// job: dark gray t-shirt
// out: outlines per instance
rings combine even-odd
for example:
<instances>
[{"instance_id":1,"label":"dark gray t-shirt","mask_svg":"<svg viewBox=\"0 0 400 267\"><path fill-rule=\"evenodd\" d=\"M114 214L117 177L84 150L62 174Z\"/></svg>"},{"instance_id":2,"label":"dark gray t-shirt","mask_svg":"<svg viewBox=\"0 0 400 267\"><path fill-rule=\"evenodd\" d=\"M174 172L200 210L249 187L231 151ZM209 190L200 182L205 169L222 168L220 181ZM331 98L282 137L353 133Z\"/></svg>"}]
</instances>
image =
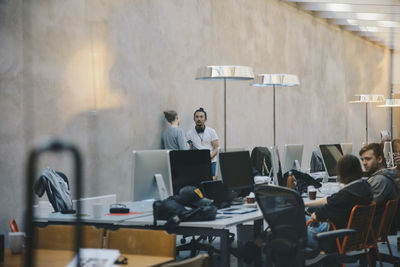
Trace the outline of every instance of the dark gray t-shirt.
<instances>
[{"instance_id":1,"label":"dark gray t-shirt","mask_svg":"<svg viewBox=\"0 0 400 267\"><path fill-rule=\"evenodd\" d=\"M179 150L186 150L188 149L188 145L186 141L185 136L182 129L173 126L169 126L162 134L161 142L162 144L162 148L164 149Z\"/></svg>"}]
</instances>

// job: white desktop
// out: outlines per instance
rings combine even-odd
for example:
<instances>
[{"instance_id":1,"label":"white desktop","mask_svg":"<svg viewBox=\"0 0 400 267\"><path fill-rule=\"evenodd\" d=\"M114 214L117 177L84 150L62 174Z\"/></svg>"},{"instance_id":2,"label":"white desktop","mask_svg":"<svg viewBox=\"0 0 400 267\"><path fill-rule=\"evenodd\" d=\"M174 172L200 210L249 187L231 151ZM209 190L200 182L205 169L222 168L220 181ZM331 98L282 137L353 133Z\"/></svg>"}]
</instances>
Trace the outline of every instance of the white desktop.
<instances>
[{"instance_id":1,"label":"white desktop","mask_svg":"<svg viewBox=\"0 0 400 267\"><path fill-rule=\"evenodd\" d=\"M299 144L285 144L284 149L284 164L282 169L284 174L289 171L293 169L300 171L301 171L301 166L303 150L304 146Z\"/></svg>"},{"instance_id":2,"label":"white desktop","mask_svg":"<svg viewBox=\"0 0 400 267\"><path fill-rule=\"evenodd\" d=\"M281 164L280 160L279 153L277 146L274 146L270 148L272 165L271 172L269 173L273 173L273 177L272 178L273 184L278 185L284 186L286 185L280 184L280 181L282 181L282 171Z\"/></svg>"},{"instance_id":3,"label":"white desktop","mask_svg":"<svg viewBox=\"0 0 400 267\"><path fill-rule=\"evenodd\" d=\"M338 160L343 157L343 154L342 149L340 144L325 144L323 145L319 145L319 146L323 160L323 162L326 172L326 174L323 180L323 182L327 182L329 180L335 180L336 182L337 175L336 168Z\"/></svg>"},{"instance_id":4,"label":"white desktop","mask_svg":"<svg viewBox=\"0 0 400 267\"><path fill-rule=\"evenodd\" d=\"M169 150L144 150L142 151L133 151L132 156L132 193L133 201L138 201L148 199L160 199L165 198L166 195L171 196L172 194L171 167L170 168ZM166 190L161 197L160 195L160 185L163 192ZM163 183L159 180L161 176ZM156 176L155 174L160 174Z\"/></svg>"},{"instance_id":5,"label":"white desktop","mask_svg":"<svg viewBox=\"0 0 400 267\"><path fill-rule=\"evenodd\" d=\"M389 168L393 167L394 165L393 153L392 142L388 141L386 141L385 143L384 141L383 154L384 152L384 157L386 161L386 166Z\"/></svg>"},{"instance_id":6,"label":"white desktop","mask_svg":"<svg viewBox=\"0 0 400 267\"><path fill-rule=\"evenodd\" d=\"M352 149L353 151L353 144L351 143L341 143L341 147L342 149L343 155L349 154L353 154Z\"/></svg>"}]
</instances>

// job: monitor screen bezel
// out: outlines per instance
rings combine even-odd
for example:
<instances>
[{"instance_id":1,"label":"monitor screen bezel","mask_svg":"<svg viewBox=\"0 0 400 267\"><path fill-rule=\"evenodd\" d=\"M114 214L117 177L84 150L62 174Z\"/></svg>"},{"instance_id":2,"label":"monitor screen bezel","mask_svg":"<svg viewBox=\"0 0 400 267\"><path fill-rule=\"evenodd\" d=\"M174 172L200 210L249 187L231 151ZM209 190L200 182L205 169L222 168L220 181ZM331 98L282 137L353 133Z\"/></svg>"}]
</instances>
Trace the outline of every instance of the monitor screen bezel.
<instances>
[{"instance_id":1,"label":"monitor screen bezel","mask_svg":"<svg viewBox=\"0 0 400 267\"><path fill-rule=\"evenodd\" d=\"M328 154L324 153L326 152L325 148L330 147L335 147L340 153L342 158L343 156L343 151L341 145L342 144L320 144L319 147L322 157L325 170L328 175L328 177L337 177L337 171L336 169L337 163L339 159L335 159L336 163L334 167L332 169L330 168L326 165L326 161ZM320 149L323 148L325 149ZM331 165L330 167L332 167Z\"/></svg>"},{"instance_id":2,"label":"monitor screen bezel","mask_svg":"<svg viewBox=\"0 0 400 267\"><path fill-rule=\"evenodd\" d=\"M172 150L169 154L171 174L172 186L172 190L174 195L178 194L180 189L184 186L189 185L200 187L202 181L207 181L212 180L212 174L211 163L210 150ZM204 173L206 173L206 177L201 176L201 178L197 172L193 172L194 176L190 176L191 180L186 182L186 180L190 175L184 176L187 178L182 178L182 173L179 173L179 167L184 166L186 172L188 167L189 166L197 166L199 165L204 165ZM202 163L197 163L200 159ZM185 182L181 181L185 180Z\"/></svg>"},{"instance_id":3,"label":"monitor screen bezel","mask_svg":"<svg viewBox=\"0 0 400 267\"><path fill-rule=\"evenodd\" d=\"M218 154L221 171L222 180L229 190L238 190L251 188L254 184L254 175L253 175L251 162L250 153L248 150L241 150L243 151L238 151L222 152ZM243 183L239 185L237 183L235 184L232 183L232 179L228 177L225 165L228 165L227 160L231 160L223 157L228 156L240 155L242 156L245 154L249 157L246 157L246 161L248 161L247 165L248 169L248 178L247 183Z\"/></svg>"}]
</instances>

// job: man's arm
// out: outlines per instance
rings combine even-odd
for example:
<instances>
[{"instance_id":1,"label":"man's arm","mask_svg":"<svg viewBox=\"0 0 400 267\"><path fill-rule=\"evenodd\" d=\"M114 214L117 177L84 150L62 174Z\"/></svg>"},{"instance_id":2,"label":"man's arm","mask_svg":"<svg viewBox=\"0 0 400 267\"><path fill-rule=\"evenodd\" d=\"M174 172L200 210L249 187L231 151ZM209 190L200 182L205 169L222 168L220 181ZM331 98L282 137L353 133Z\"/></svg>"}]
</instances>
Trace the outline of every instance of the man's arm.
<instances>
[{"instance_id":1,"label":"man's arm","mask_svg":"<svg viewBox=\"0 0 400 267\"><path fill-rule=\"evenodd\" d=\"M321 198L317 200L312 201L305 203L304 204L305 207L317 207L322 206L326 204L327 204L327 198L325 197L326 198Z\"/></svg>"},{"instance_id":2,"label":"man's arm","mask_svg":"<svg viewBox=\"0 0 400 267\"><path fill-rule=\"evenodd\" d=\"M373 193L373 199L376 203L376 206L379 207L385 205L386 201L389 199L391 191L392 191L391 184L391 183L388 178L387 178L382 175L376 175L378 176L368 178L368 182L370 183Z\"/></svg>"},{"instance_id":3,"label":"man's arm","mask_svg":"<svg viewBox=\"0 0 400 267\"><path fill-rule=\"evenodd\" d=\"M213 159L217 154L218 153L219 141L218 139L212 141L213 150L211 155L211 159Z\"/></svg>"}]
</instances>

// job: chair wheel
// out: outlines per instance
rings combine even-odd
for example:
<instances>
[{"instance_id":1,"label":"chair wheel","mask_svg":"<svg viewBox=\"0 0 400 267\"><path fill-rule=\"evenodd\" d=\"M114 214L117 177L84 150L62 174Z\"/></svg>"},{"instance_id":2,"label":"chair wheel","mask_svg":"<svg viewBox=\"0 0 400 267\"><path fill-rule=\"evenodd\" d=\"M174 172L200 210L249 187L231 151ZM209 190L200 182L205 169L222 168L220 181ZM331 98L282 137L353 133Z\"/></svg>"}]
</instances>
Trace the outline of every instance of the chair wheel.
<instances>
[{"instance_id":1,"label":"chair wheel","mask_svg":"<svg viewBox=\"0 0 400 267\"><path fill-rule=\"evenodd\" d=\"M183 237L180 241L181 244L185 244L186 243L186 239L184 238Z\"/></svg>"}]
</instances>

